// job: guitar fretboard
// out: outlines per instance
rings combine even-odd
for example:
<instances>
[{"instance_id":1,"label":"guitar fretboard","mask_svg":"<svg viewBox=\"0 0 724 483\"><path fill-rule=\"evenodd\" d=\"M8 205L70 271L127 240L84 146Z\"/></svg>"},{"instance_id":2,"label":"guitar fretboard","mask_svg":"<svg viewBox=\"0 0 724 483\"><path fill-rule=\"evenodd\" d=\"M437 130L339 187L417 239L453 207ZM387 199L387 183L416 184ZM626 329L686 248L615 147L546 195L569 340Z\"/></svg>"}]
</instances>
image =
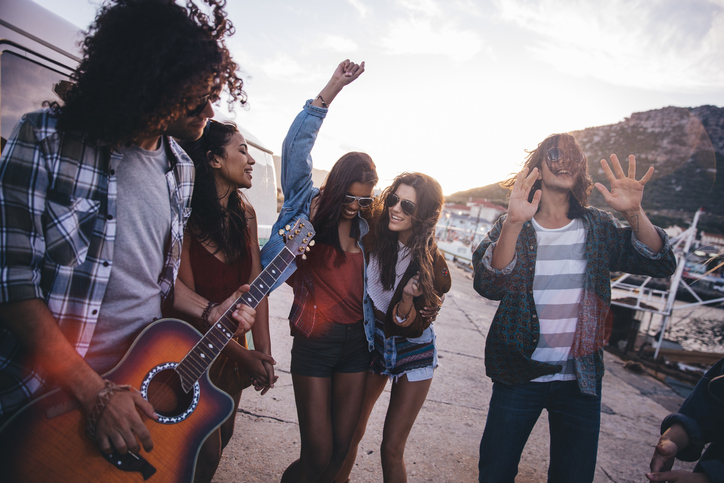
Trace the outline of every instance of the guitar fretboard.
<instances>
[{"instance_id":1,"label":"guitar fretboard","mask_svg":"<svg viewBox=\"0 0 724 483\"><path fill-rule=\"evenodd\" d=\"M212 326L196 345L175 368L181 379L184 392L190 391L195 383L209 367L232 338L236 332L237 324L233 319L232 314L237 304L244 304L252 308L256 307L285 270L294 261L295 255L285 246L281 251L250 285L250 290L235 301L230 307Z\"/></svg>"}]
</instances>

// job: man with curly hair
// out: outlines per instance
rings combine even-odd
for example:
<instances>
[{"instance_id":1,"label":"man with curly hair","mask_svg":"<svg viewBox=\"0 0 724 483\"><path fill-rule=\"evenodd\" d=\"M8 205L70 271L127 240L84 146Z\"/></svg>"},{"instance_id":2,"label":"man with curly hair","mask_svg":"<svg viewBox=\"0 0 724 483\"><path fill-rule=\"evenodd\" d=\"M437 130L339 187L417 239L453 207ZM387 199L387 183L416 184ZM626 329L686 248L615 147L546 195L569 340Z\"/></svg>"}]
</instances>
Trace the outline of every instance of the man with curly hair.
<instances>
[{"instance_id":1,"label":"man with curly hair","mask_svg":"<svg viewBox=\"0 0 724 483\"><path fill-rule=\"evenodd\" d=\"M513 483L524 446L543 409L547 409L550 431L550 460L548 482L593 482L596 463L600 420L604 346L611 299L610 271L618 271L664 277L674 273L676 262L665 233L650 222L641 206L644 187L653 174L653 166L637 181L635 157L630 155L627 175L615 155L611 156L613 170L604 159L601 166L611 186L610 192L601 182L594 184L610 206L621 213L631 228L622 228L611 214L586 205L593 186L584 152L571 134L558 134L547 137L529 156L523 170L503 184L511 190L507 215L501 217L473 254L475 272L474 287L481 295L500 302L487 338L485 353L486 373L494 382L487 420L480 447L479 482Z\"/></svg>"},{"instance_id":2,"label":"man with curly hair","mask_svg":"<svg viewBox=\"0 0 724 483\"><path fill-rule=\"evenodd\" d=\"M62 105L26 114L13 131L0 162L0 424L31 399L58 385L77 399L90 418L89 426L103 452L126 451L152 450L153 442L138 412L155 419L154 408L135 390L119 390L100 376L117 365L139 332L160 316L166 302L190 317L220 318L240 292L216 308L176 280L185 223L189 215L195 165L172 139L197 140L213 112L211 105L225 87L232 101L246 102L243 84L223 40L234 31L223 9L224 2L209 0L211 15L204 14L190 1L185 8L169 0L119 0L103 4L82 45L84 56ZM253 324L254 310L242 305L233 312L241 334Z\"/></svg>"}]
</instances>

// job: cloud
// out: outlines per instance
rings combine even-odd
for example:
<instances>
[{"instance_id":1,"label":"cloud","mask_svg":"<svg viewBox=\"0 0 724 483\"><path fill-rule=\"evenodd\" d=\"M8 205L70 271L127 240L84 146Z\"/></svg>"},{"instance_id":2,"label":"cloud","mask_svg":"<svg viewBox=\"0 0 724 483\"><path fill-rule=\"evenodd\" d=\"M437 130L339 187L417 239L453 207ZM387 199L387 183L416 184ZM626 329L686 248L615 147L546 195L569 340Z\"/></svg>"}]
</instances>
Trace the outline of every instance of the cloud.
<instances>
[{"instance_id":1,"label":"cloud","mask_svg":"<svg viewBox=\"0 0 724 483\"><path fill-rule=\"evenodd\" d=\"M334 35L326 35L321 44L324 49L330 50L347 54L348 53L355 52L358 48L357 43L352 40L348 38L343 37Z\"/></svg>"},{"instance_id":2,"label":"cloud","mask_svg":"<svg viewBox=\"0 0 724 483\"><path fill-rule=\"evenodd\" d=\"M553 0L498 0L498 5L503 19L535 34L538 39L527 47L539 58L567 74L600 79L613 84L660 90L713 88L724 84L724 67L719 60L724 43L724 6L721 0L692 0L685 2L677 0L608 0L604 2Z\"/></svg>"},{"instance_id":3,"label":"cloud","mask_svg":"<svg viewBox=\"0 0 724 483\"><path fill-rule=\"evenodd\" d=\"M464 62L469 60L479 53L483 48L483 40L476 32L461 29L452 24L441 24L437 21L433 27L433 21L427 18L419 19L411 18L392 22L389 27L388 34L380 41L389 54L395 55L418 54L427 54L447 56L457 62Z\"/></svg>"},{"instance_id":4,"label":"cloud","mask_svg":"<svg viewBox=\"0 0 724 483\"><path fill-rule=\"evenodd\" d=\"M442 14L441 10L436 3L432 0L398 0L398 3L403 7L409 10L420 13L426 16L431 17L436 17Z\"/></svg>"},{"instance_id":5,"label":"cloud","mask_svg":"<svg viewBox=\"0 0 724 483\"><path fill-rule=\"evenodd\" d=\"M357 10L362 18L366 17L367 11L367 6L360 0L347 0L347 1L353 8Z\"/></svg>"},{"instance_id":6,"label":"cloud","mask_svg":"<svg viewBox=\"0 0 724 483\"><path fill-rule=\"evenodd\" d=\"M290 82L297 84L302 84L310 82L316 82L325 77L316 69L312 69L308 66L304 67L289 56L284 54L279 54L271 60L261 63L260 68L264 74L274 80Z\"/></svg>"}]
</instances>

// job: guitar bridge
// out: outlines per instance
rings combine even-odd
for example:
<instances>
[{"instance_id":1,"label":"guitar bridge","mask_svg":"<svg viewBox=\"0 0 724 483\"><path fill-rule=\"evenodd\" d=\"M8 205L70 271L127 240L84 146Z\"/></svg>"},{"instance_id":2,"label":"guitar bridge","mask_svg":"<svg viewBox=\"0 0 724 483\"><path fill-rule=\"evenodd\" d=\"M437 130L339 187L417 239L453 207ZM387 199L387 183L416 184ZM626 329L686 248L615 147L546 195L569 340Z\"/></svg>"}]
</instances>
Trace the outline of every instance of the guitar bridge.
<instances>
[{"instance_id":1,"label":"guitar bridge","mask_svg":"<svg viewBox=\"0 0 724 483\"><path fill-rule=\"evenodd\" d=\"M156 473L157 469L141 456L130 452L123 455L115 451L110 454L108 454L101 452L104 458L117 469L128 472L140 472L144 479L147 480Z\"/></svg>"}]
</instances>

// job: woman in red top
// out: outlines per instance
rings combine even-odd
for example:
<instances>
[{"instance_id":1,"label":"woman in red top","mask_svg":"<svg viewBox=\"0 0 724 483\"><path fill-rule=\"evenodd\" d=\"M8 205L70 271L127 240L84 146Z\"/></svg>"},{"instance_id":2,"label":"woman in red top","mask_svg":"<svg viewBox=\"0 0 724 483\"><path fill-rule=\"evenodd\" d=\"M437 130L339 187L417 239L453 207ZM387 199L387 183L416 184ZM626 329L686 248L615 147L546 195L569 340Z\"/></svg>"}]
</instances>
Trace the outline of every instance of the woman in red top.
<instances>
[{"instance_id":1,"label":"woman in red top","mask_svg":"<svg viewBox=\"0 0 724 483\"><path fill-rule=\"evenodd\" d=\"M233 123L225 123L209 120L203 135L199 140L183 145L196 166L196 175L191 214L184 239L178 278L190 288L211 301L201 320L191 321L204 334L214 321L207 318L211 308L231 295L242 285L253 281L261 271L256 217L253 207L246 201L240 189L251 187L254 161L243 136ZM209 371L211 382L232 397L235 404L233 413L216 432L211 434L202 447L198 458L195 481L210 481L219 463L222 451L233 434L236 413L242 390L251 383L264 394L275 382L268 323L268 302L266 296L256 308L256 318L252 330L255 350L248 350L245 337L235 337L224 349Z\"/></svg>"},{"instance_id":2,"label":"woman in red top","mask_svg":"<svg viewBox=\"0 0 724 483\"><path fill-rule=\"evenodd\" d=\"M316 231L314 248L309 252L307 260L297 260L297 270L288 281L294 288L294 303L289 317L293 341L290 370L293 382L301 442L300 457L285 470L281 482L332 482L344 461L359 419L370 360L369 344L365 331L363 310L364 278L364 252L359 240L369 229L361 211L371 206L374 187L378 180L375 164L369 155L359 152L350 152L341 157L332 168L320 191L313 187L310 181L312 162L310 154L320 126L329 106L342 89L362 74L365 65L344 60L336 69L331 79L314 100L309 100L290 128L282 150L282 175L285 200L282 216L288 211L298 211L310 220Z\"/></svg>"}]
</instances>

